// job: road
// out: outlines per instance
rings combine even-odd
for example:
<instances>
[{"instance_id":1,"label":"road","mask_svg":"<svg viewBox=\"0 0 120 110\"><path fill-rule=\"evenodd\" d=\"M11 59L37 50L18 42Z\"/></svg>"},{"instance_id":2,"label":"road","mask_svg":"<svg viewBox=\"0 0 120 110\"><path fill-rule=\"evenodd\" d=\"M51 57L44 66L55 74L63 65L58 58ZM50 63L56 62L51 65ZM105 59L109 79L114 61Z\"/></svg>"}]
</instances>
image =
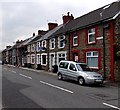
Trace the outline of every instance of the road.
<instances>
[{"instance_id":1,"label":"road","mask_svg":"<svg viewBox=\"0 0 120 110\"><path fill-rule=\"evenodd\" d=\"M17 68L13 67L3 66L2 69L2 104L3 108L107 108L120 109L118 106L118 87L108 86L89 86L91 85L81 86L79 85L75 82L67 80L62 81L58 80L56 75L53 74L55 73L48 74L48 72L40 71L33 71L25 69Z\"/></svg>"}]
</instances>

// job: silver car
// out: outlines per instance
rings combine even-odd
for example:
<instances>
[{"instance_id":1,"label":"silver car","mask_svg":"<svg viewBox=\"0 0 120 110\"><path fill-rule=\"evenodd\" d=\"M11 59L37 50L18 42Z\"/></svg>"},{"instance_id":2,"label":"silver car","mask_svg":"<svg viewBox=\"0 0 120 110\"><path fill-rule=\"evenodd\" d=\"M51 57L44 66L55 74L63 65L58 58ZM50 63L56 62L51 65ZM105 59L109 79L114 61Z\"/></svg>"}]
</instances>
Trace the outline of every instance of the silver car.
<instances>
[{"instance_id":1,"label":"silver car","mask_svg":"<svg viewBox=\"0 0 120 110\"><path fill-rule=\"evenodd\" d=\"M64 78L70 79L72 80L79 81L77 82L81 85L87 84L91 84L95 83L102 84L103 82L103 78L101 74L94 72L84 63L79 63L71 61L61 61L58 66L58 73L57 71L58 79L60 80Z\"/></svg>"}]
</instances>

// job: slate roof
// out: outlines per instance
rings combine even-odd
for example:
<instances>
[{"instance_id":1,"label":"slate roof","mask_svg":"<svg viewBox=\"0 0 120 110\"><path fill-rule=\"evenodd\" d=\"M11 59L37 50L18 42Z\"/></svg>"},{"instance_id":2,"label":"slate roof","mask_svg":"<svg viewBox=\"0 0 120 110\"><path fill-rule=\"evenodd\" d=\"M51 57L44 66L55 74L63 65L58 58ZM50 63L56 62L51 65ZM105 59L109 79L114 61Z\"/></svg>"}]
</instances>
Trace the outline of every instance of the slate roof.
<instances>
[{"instance_id":1,"label":"slate roof","mask_svg":"<svg viewBox=\"0 0 120 110\"><path fill-rule=\"evenodd\" d=\"M44 40L49 38L47 37L51 37L56 31L60 29L63 25L62 24L49 31L39 39L36 41L39 41Z\"/></svg>"},{"instance_id":2,"label":"slate roof","mask_svg":"<svg viewBox=\"0 0 120 110\"><path fill-rule=\"evenodd\" d=\"M80 29L93 24L108 20L113 19L113 17L117 15L119 13L120 15L120 1L115 1L117 2L114 2L108 5L102 7L98 9L88 13L73 20L72 20L63 26L60 30L55 33L54 34L54 35L65 34L67 32L73 31L77 29ZM102 13L102 17L101 15Z\"/></svg>"},{"instance_id":3,"label":"slate roof","mask_svg":"<svg viewBox=\"0 0 120 110\"><path fill-rule=\"evenodd\" d=\"M36 41L46 34L47 32L48 31L44 31L44 32L41 33L43 34L38 35L32 40L27 44L30 44Z\"/></svg>"}]
</instances>

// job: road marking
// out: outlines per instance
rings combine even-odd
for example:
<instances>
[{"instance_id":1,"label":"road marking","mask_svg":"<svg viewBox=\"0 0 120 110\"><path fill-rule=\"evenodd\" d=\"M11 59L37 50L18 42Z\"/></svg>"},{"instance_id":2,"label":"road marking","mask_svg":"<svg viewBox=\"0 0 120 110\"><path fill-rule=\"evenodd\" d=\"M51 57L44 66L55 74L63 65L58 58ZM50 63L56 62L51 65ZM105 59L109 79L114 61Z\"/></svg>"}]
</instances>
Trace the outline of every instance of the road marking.
<instances>
[{"instance_id":1,"label":"road marking","mask_svg":"<svg viewBox=\"0 0 120 110\"><path fill-rule=\"evenodd\" d=\"M19 75L27 78L32 79L32 77L27 76L23 74L19 74Z\"/></svg>"},{"instance_id":2,"label":"road marking","mask_svg":"<svg viewBox=\"0 0 120 110\"><path fill-rule=\"evenodd\" d=\"M120 108L117 107L106 103L102 103L105 105L116 109L120 110Z\"/></svg>"},{"instance_id":3,"label":"road marking","mask_svg":"<svg viewBox=\"0 0 120 110\"><path fill-rule=\"evenodd\" d=\"M11 72L15 73L17 72L12 70Z\"/></svg>"},{"instance_id":4,"label":"road marking","mask_svg":"<svg viewBox=\"0 0 120 110\"><path fill-rule=\"evenodd\" d=\"M42 81L40 81L40 83L51 86L52 87L65 91L70 93L73 94L73 92L69 90L55 85Z\"/></svg>"}]
</instances>

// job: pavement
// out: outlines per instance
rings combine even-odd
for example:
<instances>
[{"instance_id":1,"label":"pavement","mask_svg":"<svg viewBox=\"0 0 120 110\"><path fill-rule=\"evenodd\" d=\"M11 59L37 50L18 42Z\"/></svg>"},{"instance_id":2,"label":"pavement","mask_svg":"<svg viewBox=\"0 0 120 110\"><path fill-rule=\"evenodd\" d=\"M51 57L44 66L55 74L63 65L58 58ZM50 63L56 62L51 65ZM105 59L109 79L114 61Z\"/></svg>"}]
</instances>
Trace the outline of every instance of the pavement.
<instances>
[{"instance_id":1,"label":"pavement","mask_svg":"<svg viewBox=\"0 0 120 110\"><path fill-rule=\"evenodd\" d=\"M57 76L57 74L50 71L41 70L31 69L33 68L21 67L16 67L19 68L32 71L38 72L42 72L48 74ZM120 82L114 82L107 80L106 80L102 83L106 86L111 86L116 87L120 87L119 84L120 86ZM11 65L8 64L7 66L11 67L15 67L17 66Z\"/></svg>"}]
</instances>

